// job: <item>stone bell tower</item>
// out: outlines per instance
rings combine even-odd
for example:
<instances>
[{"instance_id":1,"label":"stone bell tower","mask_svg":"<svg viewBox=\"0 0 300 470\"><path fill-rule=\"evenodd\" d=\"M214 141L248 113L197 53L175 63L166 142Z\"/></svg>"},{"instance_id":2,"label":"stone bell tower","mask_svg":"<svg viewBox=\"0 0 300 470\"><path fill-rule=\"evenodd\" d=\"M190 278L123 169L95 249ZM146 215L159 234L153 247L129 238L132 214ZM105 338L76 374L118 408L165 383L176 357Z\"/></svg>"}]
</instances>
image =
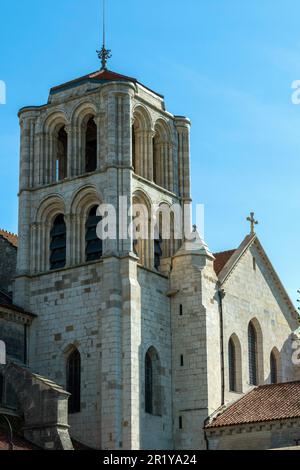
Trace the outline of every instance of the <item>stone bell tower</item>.
<instances>
[{"instance_id":1,"label":"stone bell tower","mask_svg":"<svg viewBox=\"0 0 300 470\"><path fill-rule=\"evenodd\" d=\"M126 208L134 202L143 204L149 212L146 218L150 219L151 206L155 206L190 203L189 119L174 116L166 111L164 98L132 78L106 70L107 50L101 50L102 70L51 88L47 104L40 106L31 106L21 109L19 114L21 131L19 213L19 232L20 240L14 302L37 315L30 332L29 345L29 368L54 380L70 392L69 419L71 436L89 446L100 449L173 448L173 415L171 391L171 302L168 296L171 258L181 244L180 240L136 240L131 231L132 215ZM100 204L110 204L116 212L116 237L101 242L96 234L96 226L100 220L96 210ZM150 350L153 358L158 365L156 383L159 399L150 392L150 406L145 383L145 358Z\"/></svg>"}]
</instances>

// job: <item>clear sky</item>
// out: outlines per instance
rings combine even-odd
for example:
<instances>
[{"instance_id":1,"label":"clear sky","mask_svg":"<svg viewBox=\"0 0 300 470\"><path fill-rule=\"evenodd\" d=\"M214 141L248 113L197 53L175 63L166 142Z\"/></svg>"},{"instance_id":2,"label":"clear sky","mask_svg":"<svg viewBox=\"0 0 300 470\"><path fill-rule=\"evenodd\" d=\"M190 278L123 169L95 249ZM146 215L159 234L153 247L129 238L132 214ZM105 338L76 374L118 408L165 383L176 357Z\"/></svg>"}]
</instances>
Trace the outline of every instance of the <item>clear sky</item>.
<instances>
[{"instance_id":1,"label":"clear sky","mask_svg":"<svg viewBox=\"0 0 300 470\"><path fill-rule=\"evenodd\" d=\"M257 228L260 239L292 298L296 299L296 289L300 287L299 270L300 258L299 241L300 219L299 215L300 197L299 185L300 169L300 107L291 103L291 83L300 78L300 1L296 0L108 0L107 34L109 47L114 51L109 69L135 77L154 90L165 95L167 108L171 113L189 116L193 123L191 140L192 162L192 186L194 203L205 203L206 241L213 252L237 247L249 229L245 219L252 209L261 223ZM26 105L38 105L46 102L50 87L96 70L99 65L95 50L101 46L101 27L100 0L0 0L0 80L5 80L7 87L7 104L0 106L0 226L12 231L17 231L17 207L19 132L17 114L19 108Z\"/></svg>"}]
</instances>

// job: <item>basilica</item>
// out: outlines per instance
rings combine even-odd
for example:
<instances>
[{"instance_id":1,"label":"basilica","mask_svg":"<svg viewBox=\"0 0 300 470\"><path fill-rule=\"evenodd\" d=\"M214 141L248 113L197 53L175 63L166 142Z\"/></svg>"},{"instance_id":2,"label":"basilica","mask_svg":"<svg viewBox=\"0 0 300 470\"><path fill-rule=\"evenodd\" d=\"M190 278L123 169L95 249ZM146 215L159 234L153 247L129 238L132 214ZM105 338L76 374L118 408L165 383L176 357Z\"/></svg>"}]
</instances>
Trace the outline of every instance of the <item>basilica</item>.
<instances>
[{"instance_id":1,"label":"basilica","mask_svg":"<svg viewBox=\"0 0 300 470\"><path fill-rule=\"evenodd\" d=\"M21 133L18 236L0 230L0 339L6 348L6 364L0 365L0 411L13 425L14 432L6 444L40 448L72 450L79 447L108 450L169 449L271 449L297 446L300 441L300 368L294 358L299 324L298 314L255 232L256 222L253 214L249 217L250 229L237 248L214 254L194 227L192 241L176 237L172 218L169 238L132 235L101 240L96 233L100 218L98 208L101 204L114 206L117 216L117 224L127 226L132 222L132 215L122 209L122 203L137 204L145 208L144 218L149 219L151 207L190 206L192 201L190 181L190 119L167 112L165 98L136 79L108 70L104 56L101 70L51 88L47 104L22 108L19 113ZM5 434L0 427L0 449Z\"/></svg>"}]
</instances>

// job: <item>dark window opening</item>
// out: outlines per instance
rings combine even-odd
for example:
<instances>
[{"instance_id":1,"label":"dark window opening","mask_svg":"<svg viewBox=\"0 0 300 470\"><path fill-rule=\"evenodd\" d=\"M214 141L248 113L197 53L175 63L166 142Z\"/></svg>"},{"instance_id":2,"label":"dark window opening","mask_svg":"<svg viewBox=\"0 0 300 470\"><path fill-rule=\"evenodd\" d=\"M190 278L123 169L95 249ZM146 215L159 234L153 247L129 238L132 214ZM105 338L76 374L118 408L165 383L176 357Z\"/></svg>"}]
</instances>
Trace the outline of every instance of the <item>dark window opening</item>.
<instances>
[{"instance_id":1,"label":"dark window opening","mask_svg":"<svg viewBox=\"0 0 300 470\"><path fill-rule=\"evenodd\" d=\"M180 310L179 308L180 312L179 311L181 317L182 315L183 317L183 305L180 305Z\"/></svg>"},{"instance_id":2,"label":"dark window opening","mask_svg":"<svg viewBox=\"0 0 300 470\"><path fill-rule=\"evenodd\" d=\"M256 331L253 324L251 323L250 322L248 329L248 343L249 365L249 381L250 385L257 385L258 383L257 370L257 336Z\"/></svg>"},{"instance_id":3,"label":"dark window opening","mask_svg":"<svg viewBox=\"0 0 300 470\"><path fill-rule=\"evenodd\" d=\"M65 267L66 263L66 225L64 220L64 216L61 214L55 218L52 229L50 235L51 240L50 245L50 269L52 270L61 268Z\"/></svg>"},{"instance_id":4,"label":"dark window opening","mask_svg":"<svg viewBox=\"0 0 300 470\"><path fill-rule=\"evenodd\" d=\"M67 176L67 164L68 142L68 136L65 129L65 125L59 130L58 135L57 145L56 168L56 181L60 181L66 178Z\"/></svg>"},{"instance_id":5,"label":"dark window opening","mask_svg":"<svg viewBox=\"0 0 300 470\"><path fill-rule=\"evenodd\" d=\"M154 242L154 266L156 270L159 270L159 268L161 264L162 250L161 246L162 240L161 236L159 236L159 239L155 239Z\"/></svg>"},{"instance_id":6,"label":"dark window opening","mask_svg":"<svg viewBox=\"0 0 300 470\"><path fill-rule=\"evenodd\" d=\"M235 345L232 339L230 339L229 342L228 350L229 372L229 389L234 392L237 390L236 383L236 354Z\"/></svg>"},{"instance_id":7,"label":"dark window opening","mask_svg":"<svg viewBox=\"0 0 300 470\"><path fill-rule=\"evenodd\" d=\"M270 358L270 366L271 380L271 384L277 384L278 382L277 364L277 360L275 355L274 352L272 352Z\"/></svg>"},{"instance_id":8,"label":"dark window opening","mask_svg":"<svg viewBox=\"0 0 300 470\"><path fill-rule=\"evenodd\" d=\"M253 270L256 271L256 260L253 256Z\"/></svg>"},{"instance_id":9,"label":"dark window opening","mask_svg":"<svg viewBox=\"0 0 300 470\"><path fill-rule=\"evenodd\" d=\"M157 156L158 149L157 140L154 136L152 143L153 141L153 179L154 183L158 184L158 154Z\"/></svg>"},{"instance_id":10,"label":"dark window opening","mask_svg":"<svg viewBox=\"0 0 300 470\"><path fill-rule=\"evenodd\" d=\"M68 359L67 364L67 391L72 395L69 397L68 408L69 414L73 414L81 411L81 359L79 351L77 349L71 353Z\"/></svg>"},{"instance_id":11,"label":"dark window opening","mask_svg":"<svg viewBox=\"0 0 300 470\"><path fill-rule=\"evenodd\" d=\"M179 429L182 430L183 428L183 421L181 415L179 418Z\"/></svg>"},{"instance_id":12,"label":"dark window opening","mask_svg":"<svg viewBox=\"0 0 300 470\"><path fill-rule=\"evenodd\" d=\"M86 224L86 261L91 261L98 260L102 257L103 251L103 245L102 240L98 238L97 231L97 227L98 223L102 220L102 216L97 216L97 212L98 206L94 206L90 211Z\"/></svg>"},{"instance_id":13,"label":"dark window opening","mask_svg":"<svg viewBox=\"0 0 300 470\"><path fill-rule=\"evenodd\" d=\"M86 167L85 169L87 173L92 172L96 170L97 168L97 128L96 123L95 123L93 118L92 118L88 121L87 125L86 136Z\"/></svg>"},{"instance_id":14,"label":"dark window opening","mask_svg":"<svg viewBox=\"0 0 300 470\"><path fill-rule=\"evenodd\" d=\"M182 354L180 360L181 367L185 366L184 365L184 357Z\"/></svg>"},{"instance_id":15,"label":"dark window opening","mask_svg":"<svg viewBox=\"0 0 300 470\"><path fill-rule=\"evenodd\" d=\"M135 172L136 172L136 141L135 128L133 124L132 129L132 165Z\"/></svg>"},{"instance_id":16,"label":"dark window opening","mask_svg":"<svg viewBox=\"0 0 300 470\"><path fill-rule=\"evenodd\" d=\"M3 405L4 397L4 378L2 374L0 372L0 406Z\"/></svg>"},{"instance_id":17,"label":"dark window opening","mask_svg":"<svg viewBox=\"0 0 300 470\"><path fill-rule=\"evenodd\" d=\"M145 412L149 414L153 414L153 370L152 359L149 353L147 353L145 359Z\"/></svg>"}]
</instances>

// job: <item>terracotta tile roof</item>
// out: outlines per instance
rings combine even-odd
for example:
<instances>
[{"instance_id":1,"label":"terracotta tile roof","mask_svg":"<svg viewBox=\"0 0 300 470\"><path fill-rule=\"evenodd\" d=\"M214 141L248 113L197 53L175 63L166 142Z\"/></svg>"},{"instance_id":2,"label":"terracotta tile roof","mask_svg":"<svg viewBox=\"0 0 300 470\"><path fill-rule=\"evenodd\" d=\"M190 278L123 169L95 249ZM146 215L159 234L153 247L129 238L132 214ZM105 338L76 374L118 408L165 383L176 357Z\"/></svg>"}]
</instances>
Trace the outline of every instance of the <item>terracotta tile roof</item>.
<instances>
[{"instance_id":1,"label":"terracotta tile roof","mask_svg":"<svg viewBox=\"0 0 300 470\"><path fill-rule=\"evenodd\" d=\"M215 259L214 264L214 268L217 275L218 275L229 260L235 252L237 250L228 250L230 251L226 251L217 253L214 254Z\"/></svg>"},{"instance_id":2,"label":"terracotta tile roof","mask_svg":"<svg viewBox=\"0 0 300 470\"><path fill-rule=\"evenodd\" d=\"M18 236L15 234L8 232L4 230L0 229L0 237L4 238L5 239L12 245L17 248L18 246Z\"/></svg>"},{"instance_id":3,"label":"terracotta tile roof","mask_svg":"<svg viewBox=\"0 0 300 470\"><path fill-rule=\"evenodd\" d=\"M83 82L90 81L98 82L125 81L136 83L141 85L153 93L163 98L163 96L155 92L149 88L139 82L136 78L130 77L108 70L101 70L81 77L58 86L52 87L49 94L52 94L58 92L63 89L72 87Z\"/></svg>"},{"instance_id":4,"label":"terracotta tile roof","mask_svg":"<svg viewBox=\"0 0 300 470\"><path fill-rule=\"evenodd\" d=\"M260 386L252 390L235 403L231 405L222 413L205 426L206 429L217 428L244 424L264 422L300 417L300 381L292 382L279 384Z\"/></svg>"},{"instance_id":5,"label":"terracotta tile roof","mask_svg":"<svg viewBox=\"0 0 300 470\"><path fill-rule=\"evenodd\" d=\"M38 450L38 447L35 446L27 441L23 438L19 436L14 435L13 440L13 450L16 451L27 451ZM10 450L10 447L7 434L5 433L0 429L0 451L5 450Z\"/></svg>"}]
</instances>

